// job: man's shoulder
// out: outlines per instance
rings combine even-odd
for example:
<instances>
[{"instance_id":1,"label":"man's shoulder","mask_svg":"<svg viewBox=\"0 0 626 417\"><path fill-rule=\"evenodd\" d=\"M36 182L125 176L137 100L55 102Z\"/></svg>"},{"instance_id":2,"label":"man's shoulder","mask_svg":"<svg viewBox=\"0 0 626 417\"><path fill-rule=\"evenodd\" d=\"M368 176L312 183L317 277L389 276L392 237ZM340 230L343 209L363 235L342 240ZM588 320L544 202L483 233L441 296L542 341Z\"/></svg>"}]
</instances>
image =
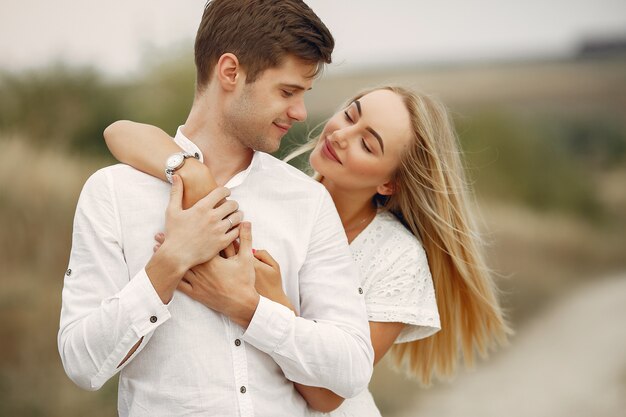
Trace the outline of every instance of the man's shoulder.
<instances>
[{"instance_id":1,"label":"man's shoulder","mask_svg":"<svg viewBox=\"0 0 626 417\"><path fill-rule=\"evenodd\" d=\"M152 179L157 183L162 181L150 175L136 169L126 164L118 163L119 164L110 165L99 169L92 174L87 181L87 183L94 182L108 182L112 184L132 184L134 180L142 180Z\"/></svg>"},{"instance_id":2,"label":"man's shoulder","mask_svg":"<svg viewBox=\"0 0 626 417\"><path fill-rule=\"evenodd\" d=\"M295 167L267 153L259 152L259 156L262 166L262 171L265 177L273 178L287 184L292 183L298 187L303 187L306 189L324 191L325 189L323 185Z\"/></svg>"},{"instance_id":3,"label":"man's shoulder","mask_svg":"<svg viewBox=\"0 0 626 417\"><path fill-rule=\"evenodd\" d=\"M162 189L166 189L168 184L161 180L151 176L125 164L116 164L101 168L94 172L86 181L82 190L81 195L89 195L102 194L101 199L107 195L111 196L120 192L124 194L131 193L151 194L154 190L160 193Z\"/></svg>"}]
</instances>

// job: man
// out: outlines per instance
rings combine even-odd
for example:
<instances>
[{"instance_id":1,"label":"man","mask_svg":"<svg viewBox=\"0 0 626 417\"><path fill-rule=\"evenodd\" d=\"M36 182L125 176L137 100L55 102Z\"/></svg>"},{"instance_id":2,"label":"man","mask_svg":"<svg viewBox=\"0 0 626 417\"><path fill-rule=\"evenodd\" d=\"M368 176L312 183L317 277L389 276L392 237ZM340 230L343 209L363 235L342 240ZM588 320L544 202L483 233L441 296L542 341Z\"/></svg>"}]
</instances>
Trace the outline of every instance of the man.
<instances>
[{"instance_id":1,"label":"man","mask_svg":"<svg viewBox=\"0 0 626 417\"><path fill-rule=\"evenodd\" d=\"M70 378L85 389L96 389L120 370L118 409L121 416L215 415L220 416L305 416L306 406L291 382L328 388L347 398L364 389L371 375L373 357L363 299L358 290L358 278L337 213L325 189L291 167L260 151L275 151L292 122L306 119L303 97L324 62L329 63L334 41L325 26L305 4L298 0L215 0L206 6L196 40L197 92L190 114L174 140L187 152L197 154L226 188L218 188L188 210L181 210L181 180L174 174L169 206L167 184L121 164L100 170L86 182L77 207L69 269L66 273L58 344L63 363ZM290 309L260 296L254 288L251 249L254 234L254 247L268 249L280 264L286 293L302 317L296 317ZM215 255L236 237L240 230L240 254L227 260ZM250 222L230 231L230 223L238 223L236 202L218 203L230 193ZM153 234L165 229L167 240L153 256ZM192 274L181 280L188 269Z\"/></svg>"}]
</instances>

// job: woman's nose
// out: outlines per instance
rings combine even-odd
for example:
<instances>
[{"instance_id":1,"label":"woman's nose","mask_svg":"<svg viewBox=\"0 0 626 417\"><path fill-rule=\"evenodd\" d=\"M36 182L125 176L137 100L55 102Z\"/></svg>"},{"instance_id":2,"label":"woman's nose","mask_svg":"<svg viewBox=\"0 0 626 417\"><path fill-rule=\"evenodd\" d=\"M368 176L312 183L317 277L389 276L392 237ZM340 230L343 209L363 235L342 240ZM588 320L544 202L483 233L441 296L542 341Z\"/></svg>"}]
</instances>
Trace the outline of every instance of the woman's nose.
<instances>
[{"instance_id":1,"label":"woman's nose","mask_svg":"<svg viewBox=\"0 0 626 417\"><path fill-rule=\"evenodd\" d=\"M340 148L344 148L347 144L347 137L346 132L342 129L336 129L331 135L331 141L335 142Z\"/></svg>"}]
</instances>

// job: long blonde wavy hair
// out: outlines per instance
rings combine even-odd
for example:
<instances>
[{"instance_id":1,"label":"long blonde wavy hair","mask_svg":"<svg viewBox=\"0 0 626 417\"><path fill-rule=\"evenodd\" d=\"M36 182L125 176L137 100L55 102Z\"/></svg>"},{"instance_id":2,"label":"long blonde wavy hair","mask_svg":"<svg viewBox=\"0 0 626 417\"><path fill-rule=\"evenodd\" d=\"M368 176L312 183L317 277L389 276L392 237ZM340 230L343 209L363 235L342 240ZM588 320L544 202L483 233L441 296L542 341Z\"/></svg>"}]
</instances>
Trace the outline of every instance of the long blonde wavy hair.
<instances>
[{"instance_id":1,"label":"long blonde wavy hair","mask_svg":"<svg viewBox=\"0 0 626 417\"><path fill-rule=\"evenodd\" d=\"M397 191L391 196L374 195L374 200L392 213L421 241L426 252L434 286L442 330L428 338L394 345L390 351L396 365L419 379L425 384L429 384L433 376L444 378L453 376L460 354L468 367L473 365L476 352L485 357L489 349L505 342L510 330L504 319L491 273L484 260L483 245L471 211L471 193L466 178L456 134L449 113L444 105L431 97L396 86L384 86L363 91L351 99L350 103L371 92L382 89L392 91L401 97L410 115L413 140L408 150L404 153L394 179ZM290 160L313 149L317 141L316 137L284 158Z\"/></svg>"}]
</instances>

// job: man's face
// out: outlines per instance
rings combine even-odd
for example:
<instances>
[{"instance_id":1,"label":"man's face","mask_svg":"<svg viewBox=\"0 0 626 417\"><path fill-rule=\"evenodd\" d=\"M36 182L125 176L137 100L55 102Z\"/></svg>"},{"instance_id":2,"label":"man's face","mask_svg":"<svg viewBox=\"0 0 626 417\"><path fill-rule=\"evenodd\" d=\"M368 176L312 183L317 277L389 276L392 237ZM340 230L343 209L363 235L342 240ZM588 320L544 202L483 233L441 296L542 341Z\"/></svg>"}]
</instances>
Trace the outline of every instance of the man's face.
<instances>
[{"instance_id":1,"label":"man's face","mask_svg":"<svg viewBox=\"0 0 626 417\"><path fill-rule=\"evenodd\" d=\"M289 55L280 66L266 70L252 83L242 85L227 110L225 116L225 129L243 145L249 148L265 152L273 152L278 149L282 138L294 122L306 120L307 114L304 101L304 93L311 88L313 81L312 75L315 71L316 66L302 61Z\"/></svg>"}]
</instances>

